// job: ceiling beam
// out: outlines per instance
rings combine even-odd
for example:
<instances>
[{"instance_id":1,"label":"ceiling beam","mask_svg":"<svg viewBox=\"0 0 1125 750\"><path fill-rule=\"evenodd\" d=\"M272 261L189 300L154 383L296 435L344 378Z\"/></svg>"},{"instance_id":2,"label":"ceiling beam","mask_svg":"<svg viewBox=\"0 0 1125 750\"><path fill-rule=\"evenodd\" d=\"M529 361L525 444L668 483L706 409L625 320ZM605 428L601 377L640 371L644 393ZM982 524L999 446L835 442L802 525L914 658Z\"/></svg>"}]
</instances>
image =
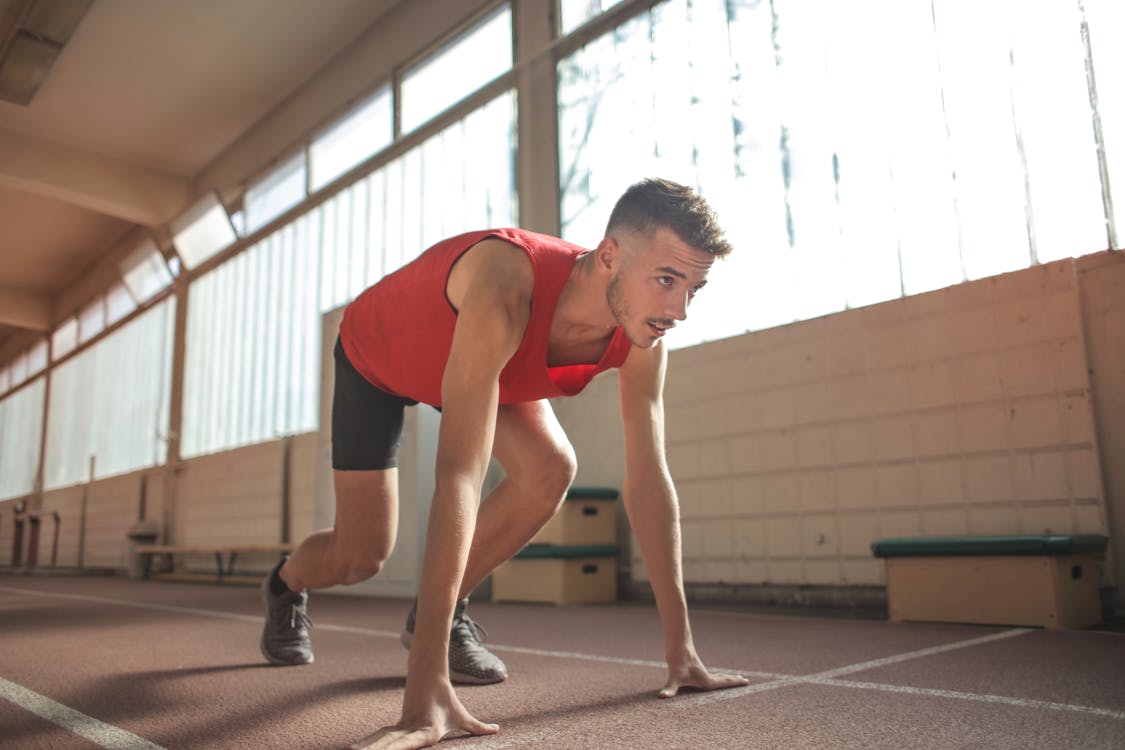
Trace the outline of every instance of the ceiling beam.
<instances>
[{"instance_id":1,"label":"ceiling beam","mask_svg":"<svg viewBox=\"0 0 1125 750\"><path fill-rule=\"evenodd\" d=\"M49 330L50 326L51 300L47 295L36 294L18 290L0 288L0 323L20 328L42 332Z\"/></svg>"},{"instance_id":2,"label":"ceiling beam","mask_svg":"<svg viewBox=\"0 0 1125 750\"><path fill-rule=\"evenodd\" d=\"M47 197L148 227L155 227L166 223L185 207L190 197L189 180L150 169L136 166L95 153L63 145L10 130L0 129L0 185Z\"/></svg>"}]
</instances>

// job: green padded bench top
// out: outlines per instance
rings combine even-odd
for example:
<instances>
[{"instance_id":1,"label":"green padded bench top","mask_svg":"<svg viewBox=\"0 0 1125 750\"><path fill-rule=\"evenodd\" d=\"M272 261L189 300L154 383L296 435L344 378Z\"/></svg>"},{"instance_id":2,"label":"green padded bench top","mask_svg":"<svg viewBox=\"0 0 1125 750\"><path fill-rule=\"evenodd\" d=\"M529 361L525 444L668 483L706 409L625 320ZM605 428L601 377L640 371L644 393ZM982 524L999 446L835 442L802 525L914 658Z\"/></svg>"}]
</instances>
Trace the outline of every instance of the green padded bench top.
<instances>
[{"instance_id":1,"label":"green padded bench top","mask_svg":"<svg viewBox=\"0 0 1125 750\"><path fill-rule=\"evenodd\" d=\"M572 487L567 491L566 500L589 499L601 499L616 500L619 496L619 492L617 489L604 487Z\"/></svg>"},{"instance_id":2,"label":"green padded bench top","mask_svg":"<svg viewBox=\"0 0 1125 750\"><path fill-rule=\"evenodd\" d=\"M617 545L553 545L535 544L526 547L515 555L515 559L529 559L534 558L547 559L601 557L616 557L618 550Z\"/></svg>"},{"instance_id":3,"label":"green padded bench top","mask_svg":"<svg viewBox=\"0 0 1125 750\"><path fill-rule=\"evenodd\" d=\"M871 549L876 557L976 556L1014 556L1091 554L1103 556L1109 539L1105 536L1096 534L1076 534L1072 535L1039 535L960 537L903 538L880 540L871 544Z\"/></svg>"}]
</instances>

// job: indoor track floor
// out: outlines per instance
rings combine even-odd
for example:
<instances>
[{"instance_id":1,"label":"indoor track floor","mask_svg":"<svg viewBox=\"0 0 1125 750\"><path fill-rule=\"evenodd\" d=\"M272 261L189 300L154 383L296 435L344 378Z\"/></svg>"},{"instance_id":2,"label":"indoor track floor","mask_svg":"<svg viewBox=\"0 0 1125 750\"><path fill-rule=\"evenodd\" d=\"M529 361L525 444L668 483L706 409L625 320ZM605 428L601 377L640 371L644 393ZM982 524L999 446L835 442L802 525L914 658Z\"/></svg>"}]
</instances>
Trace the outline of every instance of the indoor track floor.
<instances>
[{"instance_id":1,"label":"indoor track floor","mask_svg":"<svg viewBox=\"0 0 1125 750\"><path fill-rule=\"evenodd\" d=\"M709 667L742 673L752 681L748 687L663 700L654 697L665 678L659 623L651 606L552 606L479 603L469 611L488 631L488 645L508 664L511 676L505 684L458 688L462 703L480 719L501 724L498 736L449 740L441 746L457 749L740 748L796 749L1033 748L1125 748L1125 635L1102 631L1062 631L942 624L890 624L880 621L694 609L692 620L697 649ZM398 635L410 602L313 593L310 604L316 662L302 667L267 667L257 649L262 612L256 588L130 581L121 578L0 575L0 747L8 750L103 748L191 749L342 748L399 718L406 660Z\"/></svg>"}]
</instances>

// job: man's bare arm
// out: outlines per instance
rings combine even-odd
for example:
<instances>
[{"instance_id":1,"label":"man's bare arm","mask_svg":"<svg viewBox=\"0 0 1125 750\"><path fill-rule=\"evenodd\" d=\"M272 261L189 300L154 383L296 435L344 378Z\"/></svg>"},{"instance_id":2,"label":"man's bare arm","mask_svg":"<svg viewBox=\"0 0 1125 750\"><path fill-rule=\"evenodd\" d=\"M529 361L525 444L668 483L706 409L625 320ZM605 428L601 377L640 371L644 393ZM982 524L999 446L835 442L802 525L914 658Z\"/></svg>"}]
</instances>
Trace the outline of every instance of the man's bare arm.
<instances>
[{"instance_id":1,"label":"man's bare arm","mask_svg":"<svg viewBox=\"0 0 1125 750\"><path fill-rule=\"evenodd\" d=\"M667 465L664 436L663 389L667 355L662 342L649 349L633 348L619 374L620 395L625 441L625 478L623 495L630 524L639 543L662 623L669 679L659 696L673 697L682 686L708 690L749 684L740 676L708 673L696 653L690 628L682 574L682 556L678 500Z\"/></svg>"},{"instance_id":2,"label":"man's bare arm","mask_svg":"<svg viewBox=\"0 0 1125 750\"><path fill-rule=\"evenodd\" d=\"M465 732L476 734L495 732L498 728L477 721L462 707L450 684L448 666L449 629L474 532L479 495L493 443L499 395L499 374L519 346L529 318L533 274L527 255L504 243L482 243L464 255L450 280L450 298L459 311L453 342L442 383L442 418L438 441L435 492L431 507L402 716L400 723L369 738L360 747L408 749L430 746L450 734Z\"/></svg>"}]
</instances>

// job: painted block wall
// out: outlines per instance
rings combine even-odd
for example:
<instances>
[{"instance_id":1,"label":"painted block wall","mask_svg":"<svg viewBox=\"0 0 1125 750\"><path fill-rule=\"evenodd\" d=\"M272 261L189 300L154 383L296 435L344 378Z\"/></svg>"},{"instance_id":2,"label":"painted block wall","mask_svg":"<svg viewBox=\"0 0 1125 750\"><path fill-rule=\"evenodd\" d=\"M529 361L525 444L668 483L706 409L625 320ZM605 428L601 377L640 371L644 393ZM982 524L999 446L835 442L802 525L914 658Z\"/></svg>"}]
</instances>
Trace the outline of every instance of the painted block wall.
<instances>
[{"instance_id":1,"label":"painted block wall","mask_svg":"<svg viewBox=\"0 0 1125 750\"><path fill-rule=\"evenodd\" d=\"M870 554L869 543L882 537L919 535L1108 532L1075 263L1064 261L952 288L672 352L666 390L668 460L681 499L685 580L690 583L870 585L882 584L882 567ZM584 396L554 405L579 454L579 482L620 485L621 435L608 418L617 412L616 378L611 374L592 384ZM633 579L644 580L643 567L635 557Z\"/></svg>"},{"instance_id":2,"label":"painted block wall","mask_svg":"<svg viewBox=\"0 0 1125 750\"><path fill-rule=\"evenodd\" d=\"M1117 582L1125 581L1125 497L1125 254L1117 252L1099 254L1078 259L1079 281L1082 294L1084 327L1094 400L1098 441L1102 458L1101 463L1107 499L1107 507L1111 536L1111 548L1117 552L1112 556ZM1125 596L1119 587L1116 593L1116 610L1125 612Z\"/></svg>"},{"instance_id":3,"label":"painted block wall","mask_svg":"<svg viewBox=\"0 0 1125 750\"><path fill-rule=\"evenodd\" d=\"M127 530L137 521L140 501L140 476L135 473L93 482L86 486L86 513L84 566L89 567L122 569L126 566L126 542Z\"/></svg>"},{"instance_id":4,"label":"painted block wall","mask_svg":"<svg viewBox=\"0 0 1125 750\"><path fill-rule=\"evenodd\" d=\"M178 471L173 540L175 544L266 544L279 542L281 533L282 481L283 454L281 441L272 441L199 457L184 462Z\"/></svg>"}]
</instances>

